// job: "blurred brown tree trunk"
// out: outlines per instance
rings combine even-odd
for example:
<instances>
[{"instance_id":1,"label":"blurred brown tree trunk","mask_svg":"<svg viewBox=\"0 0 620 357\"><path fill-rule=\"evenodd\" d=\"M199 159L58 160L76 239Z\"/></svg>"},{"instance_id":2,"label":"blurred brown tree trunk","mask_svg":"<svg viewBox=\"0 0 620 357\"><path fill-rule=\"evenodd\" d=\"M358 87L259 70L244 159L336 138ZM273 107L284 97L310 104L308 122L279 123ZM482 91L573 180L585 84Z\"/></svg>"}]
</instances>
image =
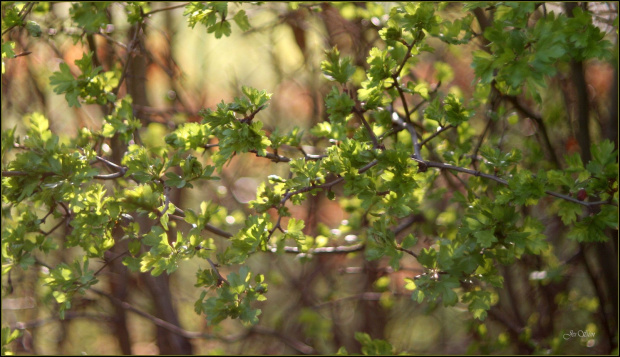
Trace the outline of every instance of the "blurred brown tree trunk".
<instances>
[{"instance_id":1,"label":"blurred brown tree trunk","mask_svg":"<svg viewBox=\"0 0 620 357\"><path fill-rule=\"evenodd\" d=\"M144 50L143 36L138 35L139 44L133 57L128 65L126 83L127 93L132 97L134 105L145 107L149 106L146 89L146 80L147 62ZM157 277L147 274L142 274L141 277L145 283L153 299L153 303L154 315L174 325L179 326L179 320L173 305L168 276L164 274ZM192 355L193 351L192 346L189 340L168 330L158 326L157 329L157 343L160 354ZM149 220L144 217L137 218L141 227L148 227L150 224ZM129 31L128 38L134 38L136 31L143 31L135 26ZM143 121L143 125L148 125L148 123Z\"/></svg>"}]
</instances>

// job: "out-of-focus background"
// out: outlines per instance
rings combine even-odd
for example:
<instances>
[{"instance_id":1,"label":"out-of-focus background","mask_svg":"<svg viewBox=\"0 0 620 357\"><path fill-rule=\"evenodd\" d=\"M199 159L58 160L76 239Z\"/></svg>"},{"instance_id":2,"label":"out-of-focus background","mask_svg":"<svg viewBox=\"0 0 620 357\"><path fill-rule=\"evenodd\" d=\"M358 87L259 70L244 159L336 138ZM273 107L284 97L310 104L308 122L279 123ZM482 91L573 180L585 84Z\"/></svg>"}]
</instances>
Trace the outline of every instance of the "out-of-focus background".
<instances>
[{"instance_id":1,"label":"out-of-focus background","mask_svg":"<svg viewBox=\"0 0 620 357\"><path fill-rule=\"evenodd\" d=\"M188 340L192 346L185 349L195 354L287 354L304 352L335 353L342 345L350 352L361 352L354 335L357 330L388 341L399 351L418 354L457 354L546 352L535 347L529 350L518 339L524 333L534 345L541 340L549 352L569 354L597 354L604 350L597 338L605 334L599 322L601 312L595 279L605 267L596 265L594 273L578 263L561 272L570 278L557 280L531 275L531 267L541 264L540 258L526 257L509 267L502 267L507 288L497 296L500 302L484 322L474 321L466 308L437 306L412 301L402 279L423 273L414 258L402 260L403 270L394 273L385 261L367 262L361 253L304 259L291 255L253 256L248 263L254 271L265 274L269 290L257 328L248 329L235 320L227 320L214 328L194 312L194 303L202 291L194 287L196 270L209 268L208 263L197 259L184 263L169 279L169 293L181 326L187 331L199 331L205 334ZM119 95L131 92L135 111L143 124L142 140L153 146L165 146L164 136L181 123L201 120L198 112L240 95L243 84L274 94L268 108L259 114L268 131L288 132L296 125L306 131L326 118L322 99L332 86L319 69L325 50L337 46L343 55L352 57L356 66L367 68L366 57L371 48L385 46L378 34L393 4L388 2L336 3L297 3L268 2L260 4L229 3L230 11L246 10L252 29L244 32L233 24L231 36L217 39L199 24L193 29L188 26L183 7L153 13L146 23L140 54L135 58ZM41 3L50 13L32 15L44 31L39 39L30 37L25 30L9 34L18 51L31 53L6 61L2 82L2 130L17 127L17 135L25 135L24 115L37 111L49 118L51 130L63 139L75 136L80 127L101 128L105 114L97 104L69 107L66 100L52 91L48 78L64 62L77 74L74 61L93 48L104 72L121 65L133 34L121 4L111 2L105 12L111 21L102 35L87 35L85 41L75 41L82 31L69 20L70 3ZM123 343L128 343L133 354L163 354L156 341L159 331L152 321L130 311L123 312L130 341L119 341L118 309L107 300L93 294L78 297L64 320L60 321L53 300L36 279L41 270L13 274L9 293L7 275L2 278L2 324L25 329L24 335L13 345L17 354L121 354ZM201 184L177 198L183 207L197 207L201 201L210 200L225 208L217 218L223 227L235 233L252 212L245 203L255 198L257 186L270 174L287 175L287 167L250 155L238 155L225 168L220 180ZM449 46L436 39L428 40L436 51L420 55L412 75L436 87L436 72L449 66L449 82L441 84L442 90L462 93L467 100L472 99L475 82L471 52L482 46L476 39L467 45ZM617 66L599 61L588 61L584 71L593 115L592 137L617 140L617 120ZM547 121L558 156L578 150L576 136L568 122L575 97L569 70L560 68L558 75L548 80L547 106L538 109ZM350 215L340 205L321 194L308 199L304 205L291 207L293 215L306 221L304 233L342 242L353 238L343 228ZM446 201L429 208L429 213L415 228L421 247L428 246L440 235L436 225L454 223L457 213ZM524 137L537 140L537 124L527 119L498 124L490 130L490 140L505 140L506 146L515 145ZM126 300L141 310L158 315L149 281L132 273L126 277ZM612 26L618 3L590 3L597 24L617 42L617 27ZM461 3L448 3L441 12L447 19L464 16ZM304 145L318 153L329 143L306 136ZM567 256L574 251L574 242L557 242L557 256ZM484 113L476 113L470 124L479 133L485 128ZM549 238L563 229L559 219L547 220ZM159 2L147 5L151 12L180 4ZM70 261L72 251L60 251L51 259ZM562 337L571 332L588 331L597 337ZM101 289L117 277L101 274ZM563 10L561 5L549 4L549 9ZM529 331L515 330L515 326L529 326ZM354 76L359 84L364 71Z\"/></svg>"}]
</instances>

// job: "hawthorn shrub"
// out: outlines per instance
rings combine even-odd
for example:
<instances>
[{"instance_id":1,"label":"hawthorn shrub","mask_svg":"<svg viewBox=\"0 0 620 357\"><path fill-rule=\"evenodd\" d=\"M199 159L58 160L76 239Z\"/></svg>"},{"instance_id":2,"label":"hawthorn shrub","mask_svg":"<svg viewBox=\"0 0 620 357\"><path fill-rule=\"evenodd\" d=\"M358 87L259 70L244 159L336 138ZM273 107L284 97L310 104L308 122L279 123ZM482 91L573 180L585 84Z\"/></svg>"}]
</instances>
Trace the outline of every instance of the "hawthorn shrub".
<instances>
[{"instance_id":1,"label":"hawthorn shrub","mask_svg":"<svg viewBox=\"0 0 620 357\"><path fill-rule=\"evenodd\" d=\"M2 201L3 353L257 353L607 353L618 350L617 3L535 3L487 2L457 3L200 3L94 2L70 3L2 2ZM186 83L207 83L176 62L200 58L204 50L194 44L174 51L182 27L208 45L235 38L217 57L241 50L245 67L267 60L252 58L252 45L271 56L270 89L239 77L211 92ZM44 334L46 326L62 327L54 340ZM231 70L214 79L220 83L237 75ZM142 341L155 342L155 350L145 350Z\"/></svg>"}]
</instances>

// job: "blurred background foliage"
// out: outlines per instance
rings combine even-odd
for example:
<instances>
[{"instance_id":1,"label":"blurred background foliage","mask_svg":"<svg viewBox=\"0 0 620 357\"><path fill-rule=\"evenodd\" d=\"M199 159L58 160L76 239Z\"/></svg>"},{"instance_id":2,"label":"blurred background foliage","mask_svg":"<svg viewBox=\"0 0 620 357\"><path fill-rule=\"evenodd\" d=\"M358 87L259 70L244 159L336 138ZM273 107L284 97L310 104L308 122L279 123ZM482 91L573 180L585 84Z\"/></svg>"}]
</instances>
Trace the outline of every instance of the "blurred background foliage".
<instances>
[{"instance_id":1,"label":"blurred background foliage","mask_svg":"<svg viewBox=\"0 0 620 357\"><path fill-rule=\"evenodd\" d=\"M64 321L58 318L58 308L49 291L38 283L39 270L17 271L2 277L2 325L24 331L10 346L18 354L107 354L134 353L253 354L334 353L343 347L350 353L362 353L363 339L356 331L390 342L394 351L418 354L511 354L515 353L602 354L617 351L617 317L608 311L617 311L617 281L602 292L597 284L610 266L617 272L617 240L601 244L604 255L593 243L583 244L565 239L565 228L558 216L545 214L550 203L525 207L525 213L544 217L545 233L554 248L539 256L526 256L501 271L506 289L498 290L486 321L473 320L465 306L446 307L433 302L413 303L404 281L424 272L413 257L404 257L399 271L393 271L386 260L368 262L361 253L307 257L291 255L254 255L247 261L252 271L264 273L269 284L268 301L259 303L262 312L259 325L248 329L236 320L226 320L214 328L194 312L194 302L203 289L194 287L196 270L210 268L207 262L197 258L183 263L169 278L168 292L151 291L149 279L127 272L124 300L143 311L158 316L153 294L170 294L180 326L186 331L200 331L200 336L185 336L179 347L161 340L168 331L128 309L124 312L99 294L78 295ZM289 132L295 125L307 131L326 118L323 99L331 87L319 68L327 50L335 46L359 68L352 78L357 86L363 79L369 49L386 46L378 35L394 2L291 3L229 3L230 13L245 10L252 28L243 32L233 23L232 34L217 39L200 24L190 29L181 3L139 3L145 13L149 12L140 41L141 50L118 96L131 91L135 112L142 122L141 137L147 147L165 146L164 137L181 123L200 121L199 111L241 95L241 86L251 86L274 94L261 119L267 131ZM73 62L91 50L105 72L120 67L134 32L123 3L103 3L86 15L85 23L98 21L100 15L106 25L99 34L86 33L71 19L72 3L36 3L27 18L40 24L40 38L21 27L2 35L16 43L16 58L4 59L5 70L2 76L2 131L16 127L16 135L24 136L27 113L42 112L49 119L51 130L65 142L84 126L97 131L103 124L104 109L95 104L70 107L64 97L53 92L48 79L64 61L75 74L79 73ZM286 177L288 167L249 155L238 155L224 167L220 180L196 183L193 190L182 190L176 206L197 208L203 200L223 206L212 222L232 233L240 229L251 211L246 204L255 198L257 187L270 173ZM611 61L585 61L584 71L592 120L590 125L593 141L608 138L617 144L617 3L585 3L596 23L614 45ZM411 75L441 89L483 103L488 93L477 91L471 52L480 49L480 40L453 47L436 39L427 40L436 51L419 55ZM579 151L578 135L570 124L577 94L568 64L547 80L543 107L538 108L532 98L523 98L524 106L540 111L551 137L555 157ZM449 134L445 140L454 140L465 131L488 132L487 141L524 150L524 163L534 169L542 158L539 129L534 120L510 107L499 108L499 119L488 124L483 104L468 124ZM344 243L356 238L346 228L359 202L345 198L337 203L320 194L291 209L293 217L305 219L304 233L320 240ZM426 204L424 214L413 218L416 224L401 230L399 238L413 231L420 240L415 250L431 246L437 238L454 232L461 211L449 201L454 183L447 178L444 191L437 193L437 200ZM444 3L438 13L450 21L464 16L463 3ZM319 154L330 143L305 135L304 149ZM73 261L73 250L52 251L49 261ZM119 340L118 322L123 312L130 341ZM102 273L99 286L103 289L118 277ZM563 12L563 4L549 2L548 9ZM572 332L588 332L588 337L563 337ZM13 3L3 2L3 20L5 8Z\"/></svg>"}]
</instances>

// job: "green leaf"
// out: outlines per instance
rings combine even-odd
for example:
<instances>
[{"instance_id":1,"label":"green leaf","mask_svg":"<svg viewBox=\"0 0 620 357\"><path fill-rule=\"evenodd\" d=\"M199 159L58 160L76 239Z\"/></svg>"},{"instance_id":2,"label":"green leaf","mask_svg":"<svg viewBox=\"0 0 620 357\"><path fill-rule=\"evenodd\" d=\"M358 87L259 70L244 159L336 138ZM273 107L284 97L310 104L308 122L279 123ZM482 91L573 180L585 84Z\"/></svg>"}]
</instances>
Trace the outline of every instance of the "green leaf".
<instances>
[{"instance_id":1,"label":"green leaf","mask_svg":"<svg viewBox=\"0 0 620 357\"><path fill-rule=\"evenodd\" d=\"M365 355L394 355L394 350L391 344L384 340L378 339L372 339L367 333L357 332L355 334L355 338L362 346L362 353Z\"/></svg>"},{"instance_id":2,"label":"green leaf","mask_svg":"<svg viewBox=\"0 0 620 357\"><path fill-rule=\"evenodd\" d=\"M169 172L165 175L168 179L164 182L170 187L183 188L187 183L183 178L175 173L171 172Z\"/></svg>"},{"instance_id":3,"label":"green leaf","mask_svg":"<svg viewBox=\"0 0 620 357\"><path fill-rule=\"evenodd\" d=\"M480 80L484 84L490 84L494 76L494 59L493 55L486 52L486 51L479 50L473 52L473 60L471 65L474 69L475 74Z\"/></svg>"},{"instance_id":4,"label":"green leaf","mask_svg":"<svg viewBox=\"0 0 620 357\"><path fill-rule=\"evenodd\" d=\"M483 231L475 232L474 235L477 239L477 243L481 245L482 247L487 248L491 247L492 245L498 241L492 231L484 230L486 231Z\"/></svg>"},{"instance_id":5,"label":"green leaf","mask_svg":"<svg viewBox=\"0 0 620 357\"><path fill-rule=\"evenodd\" d=\"M424 248L419 254L417 259L420 264L425 267L430 269L434 268L437 262L437 252L435 249L429 248Z\"/></svg>"},{"instance_id":6,"label":"green leaf","mask_svg":"<svg viewBox=\"0 0 620 357\"><path fill-rule=\"evenodd\" d=\"M39 24L33 21L28 21L25 26L31 37L40 37L42 33L42 31Z\"/></svg>"},{"instance_id":7,"label":"green leaf","mask_svg":"<svg viewBox=\"0 0 620 357\"><path fill-rule=\"evenodd\" d=\"M106 13L109 2L87 2L83 3L74 3L70 9L71 19L76 22L78 26L84 29L88 33L95 33L99 31L99 29L109 23Z\"/></svg>"},{"instance_id":8,"label":"green leaf","mask_svg":"<svg viewBox=\"0 0 620 357\"><path fill-rule=\"evenodd\" d=\"M58 94L66 93L65 96L70 106L80 107L81 105L78 101L78 97L80 93L78 87L78 83L66 63L61 63L59 66L60 72L54 72L50 78L50 85L54 88L54 92Z\"/></svg>"},{"instance_id":9,"label":"green leaf","mask_svg":"<svg viewBox=\"0 0 620 357\"><path fill-rule=\"evenodd\" d=\"M289 233L300 232L302 231L305 225L304 221L293 218L290 218L288 222L287 230Z\"/></svg>"},{"instance_id":10,"label":"green leaf","mask_svg":"<svg viewBox=\"0 0 620 357\"><path fill-rule=\"evenodd\" d=\"M4 42L4 39L1 46L2 55L1 53L2 61L2 74L6 73L5 72L5 58L14 58L15 56L15 51L14 53L15 46L15 42L11 41Z\"/></svg>"},{"instance_id":11,"label":"green leaf","mask_svg":"<svg viewBox=\"0 0 620 357\"><path fill-rule=\"evenodd\" d=\"M246 31L250 29L251 27L247 16L244 10L240 10L234 15L233 19L237 25L242 31Z\"/></svg>"},{"instance_id":12,"label":"green leaf","mask_svg":"<svg viewBox=\"0 0 620 357\"><path fill-rule=\"evenodd\" d=\"M327 60L321 62L321 69L324 75L330 80L336 81L342 84L346 83L349 79L355 72L355 67L351 63L351 58L347 57L343 59L340 58L340 53L336 46L334 48L325 52Z\"/></svg>"},{"instance_id":13,"label":"green leaf","mask_svg":"<svg viewBox=\"0 0 620 357\"><path fill-rule=\"evenodd\" d=\"M207 29L207 33L214 33L215 37L218 39L222 37L222 35L226 36L226 37L230 36L231 32L231 25L229 21L225 20L211 26Z\"/></svg>"},{"instance_id":14,"label":"green leaf","mask_svg":"<svg viewBox=\"0 0 620 357\"><path fill-rule=\"evenodd\" d=\"M414 237L413 234L408 234L403 240L401 244L401 247L405 249L408 249L414 247L417 243L418 240L417 237Z\"/></svg>"},{"instance_id":15,"label":"green leaf","mask_svg":"<svg viewBox=\"0 0 620 357\"><path fill-rule=\"evenodd\" d=\"M491 307L491 303L492 293L489 291L471 291L473 292L468 292L463 295L462 301L469 304L468 308L475 318L481 321L485 320L487 316L487 312Z\"/></svg>"}]
</instances>

